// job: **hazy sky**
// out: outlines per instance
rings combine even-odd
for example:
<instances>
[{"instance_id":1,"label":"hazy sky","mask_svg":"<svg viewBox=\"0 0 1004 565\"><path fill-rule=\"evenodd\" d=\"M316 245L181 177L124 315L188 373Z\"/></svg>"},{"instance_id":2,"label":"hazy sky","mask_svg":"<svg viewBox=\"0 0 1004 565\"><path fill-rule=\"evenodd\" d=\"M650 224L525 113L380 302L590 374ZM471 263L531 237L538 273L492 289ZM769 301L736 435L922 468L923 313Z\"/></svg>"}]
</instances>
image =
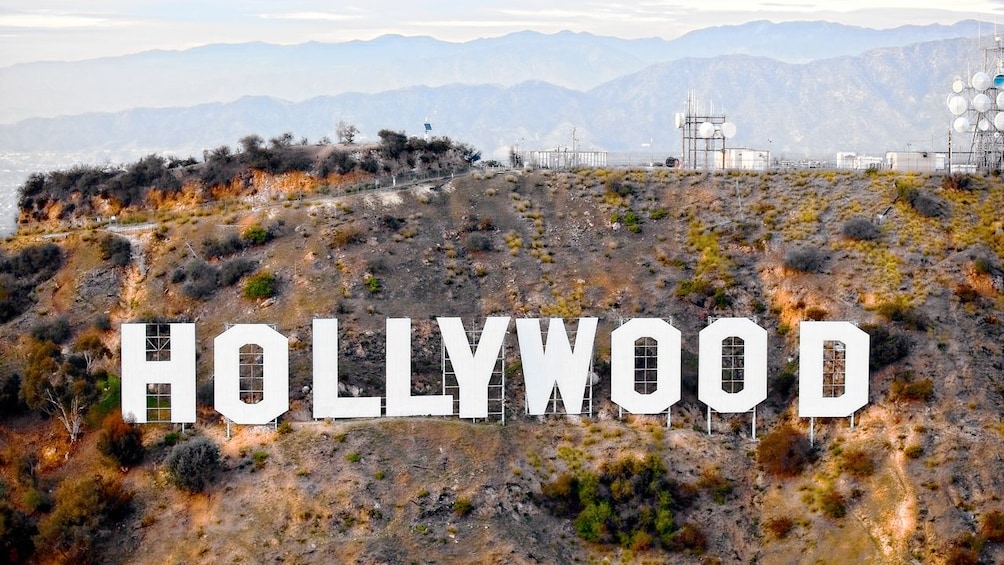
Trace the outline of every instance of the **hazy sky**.
<instances>
[{"instance_id":1,"label":"hazy sky","mask_svg":"<svg viewBox=\"0 0 1004 565\"><path fill-rule=\"evenodd\" d=\"M493 37L528 29L547 33L568 30L627 38L658 37L670 39L699 28L765 19L777 22L793 20L825 20L876 28L889 28L907 24L954 23L963 19L1004 20L1004 0L834 0L830 1L646 0L628 3L569 0L492 0L462 3L425 0L373 0L361 1L303 0L0 0L0 66L35 60L72 60L137 52L150 49L182 49L210 43L233 43L251 41L291 44L309 41L335 42L373 38L383 34L426 35L449 41L464 41L481 37Z\"/></svg>"}]
</instances>

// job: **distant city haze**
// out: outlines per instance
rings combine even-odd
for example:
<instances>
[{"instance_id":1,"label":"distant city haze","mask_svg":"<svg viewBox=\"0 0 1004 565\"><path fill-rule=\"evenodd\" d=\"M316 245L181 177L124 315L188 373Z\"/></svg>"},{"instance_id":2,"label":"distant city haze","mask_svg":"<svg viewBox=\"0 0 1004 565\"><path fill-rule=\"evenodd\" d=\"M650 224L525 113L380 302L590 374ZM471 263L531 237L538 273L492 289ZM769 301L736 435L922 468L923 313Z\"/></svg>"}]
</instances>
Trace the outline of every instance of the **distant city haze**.
<instances>
[{"instance_id":1,"label":"distant city haze","mask_svg":"<svg viewBox=\"0 0 1004 565\"><path fill-rule=\"evenodd\" d=\"M0 67L31 61L66 61L128 54L154 49L180 50L215 43L239 43L255 41L289 45L313 41L329 43L371 39L387 34L433 37L440 40L460 42L528 30L551 33L567 30L628 39L652 37L674 39L696 29L761 20L776 22L817 20L880 29L906 25L949 24L966 19L995 22L1004 11L1000 3L991 0L921 1L898 0L805 2L797 0L745 1L706 0L701 2L665 1L630 3L554 0L544 3L526 0L494 1L462 4L392 0L355 1L334 3L309 0L270 2L259 0L220 0L185 4L174 0L85 2L65 0L43 0L33 3L0 1Z\"/></svg>"}]
</instances>

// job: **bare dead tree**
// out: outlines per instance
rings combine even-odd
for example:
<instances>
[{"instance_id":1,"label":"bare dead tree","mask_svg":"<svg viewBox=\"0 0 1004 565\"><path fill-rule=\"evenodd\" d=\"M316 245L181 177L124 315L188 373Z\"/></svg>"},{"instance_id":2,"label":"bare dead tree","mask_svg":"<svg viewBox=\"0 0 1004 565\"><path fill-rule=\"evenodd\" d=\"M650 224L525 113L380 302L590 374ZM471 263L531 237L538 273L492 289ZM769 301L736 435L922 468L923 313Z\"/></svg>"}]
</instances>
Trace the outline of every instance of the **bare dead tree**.
<instances>
[{"instance_id":1,"label":"bare dead tree","mask_svg":"<svg viewBox=\"0 0 1004 565\"><path fill-rule=\"evenodd\" d=\"M85 408L79 395L74 394L70 397L68 406L54 396L51 389L46 389L46 398L51 407L47 407L45 410L49 415L57 417L69 434L71 444L74 443L81 434Z\"/></svg>"}]
</instances>

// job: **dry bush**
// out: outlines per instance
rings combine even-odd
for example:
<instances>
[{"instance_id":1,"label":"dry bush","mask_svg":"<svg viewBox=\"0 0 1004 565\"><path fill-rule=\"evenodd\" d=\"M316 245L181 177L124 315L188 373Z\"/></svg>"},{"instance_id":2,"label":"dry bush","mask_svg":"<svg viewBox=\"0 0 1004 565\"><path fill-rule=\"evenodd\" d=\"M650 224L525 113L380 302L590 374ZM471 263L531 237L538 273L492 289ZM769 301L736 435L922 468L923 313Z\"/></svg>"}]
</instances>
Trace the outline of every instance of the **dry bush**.
<instances>
[{"instance_id":1,"label":"dry bush","mask_svg":"<svg viewBox=\"0 0 1004 565\"><path fill-rule=\"evenodd\" d=\"M164 461L164 465L172 482L181 489L193 492L201 492L207 487L221 468L220 451L218 446L209 439L204 437L199 437L181 444L175 445Z\"/></svg>"},{"instance_id":2,"label":"dry bush","mask_svg":"<svg viewBox=\"0 0 1004 565\"><path fill-rule=\"evenodd\" d=\"M130 467L139 463L144 457L143 437L142 428L135 424L124 421L120 410L116 410L104 419L98 441L97 447L102 454L110 458L119 466Z\"/></svg>"},{"instance_id":3,"label":"dry bush","mask_svg":"<svg viewBox=\"0 0 1004 565\"><path fill-rule=\"evenodd\" d=\"M980 532L983 537L992 542L1004 542L1004 511L994 510L985 514L982 519Z\"/></svg>"},{"instance_id":4,"label":"dry bush","mask_svg":"<svg viewBox=\"0 0 1004 565\"><path fill-rule=\"evenodd\" d=\"M764 524L764 529L776 539L783 539L787 537L796 525L794 520L788 516L776 516L767 520Z\"/></svg>"},{"instance_id":5,"label":"dry bush","mask_svg":"<svg viewBox=\"0 0 1004 565\"><path fill-rule=\"evenodd\" d=\"M863 477L873 475L875 468L874 462L865 450L858 448L849 448L842 451L840 457L840 466L842 470L856 477Z\"/></svg>"},{"instance_id":6,"label":"dry bush","mask_svg":"<svg viewBox=\"0 0 1004 565\"><path fill-rule=\"evenodd\" d=\"M868 217L856 216L845 223L842 229L842 234L845 238L862 241L871 241L877 239L880 234L879 230Z\"/></svg>"},{"instance_id":7,"label":"dry bush","mask_svg":"<svg viewBox=\"0 0 1004 565\"><path fill-rule=\"evenodd\" d=\"M807 273L817 273L822 271L826 260L826 256L822 251L814 247L802 246L790 249L785 255L784 265L787 269Z\"/></svg>"},{"instance_id":8,"label":"dry bush","mask_svg":"<svg viewBox=\"0 0 1004 565\"><path fill-rule=\"evenodd\" d=\"M811 446L808 440L804 435L789 424L782 424L763 437L757 447L757 461L766 473L781 477L792 477L801 474L805 466L810 462Z\"/></svg>"}]
</instances>

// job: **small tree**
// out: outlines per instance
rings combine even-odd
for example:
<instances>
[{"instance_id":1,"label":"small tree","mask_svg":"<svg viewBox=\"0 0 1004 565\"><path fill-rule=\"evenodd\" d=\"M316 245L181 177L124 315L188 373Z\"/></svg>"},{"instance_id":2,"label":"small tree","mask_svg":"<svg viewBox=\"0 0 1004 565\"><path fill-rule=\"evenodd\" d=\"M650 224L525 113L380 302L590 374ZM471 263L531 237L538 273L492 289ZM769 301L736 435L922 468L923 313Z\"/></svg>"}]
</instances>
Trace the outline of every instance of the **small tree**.
<instances>
[{"instance_id":1,"label":"small tree","mask_svg":"<svg viewBox=\"0 0 1004 565\"><path fill-rule=\"evenodd\" d=\"M358 128L354 125L348 123L343 120L340 120L337 125L336 130L336 136L339 143L343 143L349 145L353 144L356 136L359 132Z\"/></svg>"},{"instance_id":2,"label":"small tree","mask_svg":"<svg viewBox=\"0 0 1004 565\"><path fill-rule=\"evenodd\" d=\"M181 489L191 492L201 492L207 487L221 467L219 447L209 439L203 436L175 446L167 456L164 463L172 482Z\"/></svg>"}]
</instances>

